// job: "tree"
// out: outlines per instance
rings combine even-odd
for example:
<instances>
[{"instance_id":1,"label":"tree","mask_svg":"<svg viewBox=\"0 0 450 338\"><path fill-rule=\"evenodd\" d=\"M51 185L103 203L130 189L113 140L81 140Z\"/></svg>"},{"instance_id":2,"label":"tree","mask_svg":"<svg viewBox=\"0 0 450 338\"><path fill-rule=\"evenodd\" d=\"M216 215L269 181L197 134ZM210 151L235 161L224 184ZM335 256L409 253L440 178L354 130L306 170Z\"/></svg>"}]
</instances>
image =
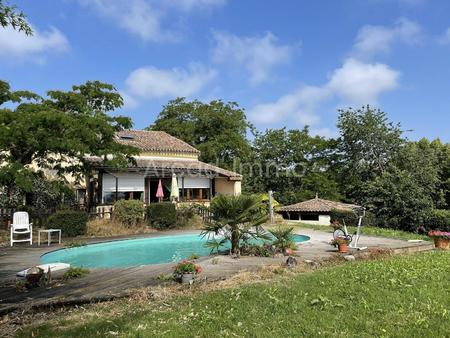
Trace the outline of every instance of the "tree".
<instances>
[{"instance_id":1,"label":"tree","mask_svg":"<svg viewBox=\"0 0 450 338\"><path fill-rule=\"evenodd\" d=\"M27 35L32 35L32 30L26 19L25 15L22 11L18 11L17 7L15 6L8 5L6 1L0 0L0 24L3 28L10 26L14 29L19 31L23 31Z\"/></svg>"},{"instance_id":2,"label":"tree","mask_svg":"<svg viewBox=\"0 0 450 338\"><path fill-rule=\"evenodd\" d=\"M155 122L146 129L164 131L175 137L179 138L197 148L201 153L200 160L210 163L214 163L232 169L235 159L244 159L248 157L250 152L250 144L246 137L247 133L252 127L246 118L244 111L234 102L225 103L220 100L215 100L208 103L204 103L197 100L188 102L183 98L178 98L171 101L165 106L158 116Z\"/></svg>"},{"instance_id":3,"label":"tree","mask_svg":"<svg viewBox=\"0 0 450 338\"><path fill-rule=\"evenodd\" d=\"M338 199L340 197L332 172L334 142L318 136L313 137L309 134L309 130L307 126L303 130L269 129L262 133L257 133L253 143L253 160L247 164L243 173L246 187L251 191L258 192L271 190L275 191L275 198L284 204L294 203L304 199L311 198L318 192L323 198Z\"/></svg>"},{"instance_id":4,"label":"tree","mask_svg":"<svg viewBox=\"0 0 450 338\"><path fill-rule=\"evenodd\" d=\"M433 202L425 188L418 184L413 174L407 171L391 166L378 177L366 186L366 206L369 210L374 211L379 226L410 231L415 231L422 226L433 207Z\"/></svg>"},{"instance_id":5,"label":"tree","mask_svg":"<svg viewBox=\"0 0 450 338\"><path fill-rule=\"evenodd\" d=\"M122 106L123 102L120 95L113 86L96 81L73 87L71 91L48 91L48 98L43 98L33 93L24 91L11 91L8 83L0 81L0 161L7 164L0 167L0 185L8 187L18 187L26 191L31 191L35 168L51 170L60 178L69 173L79 179L90 170L90 165L86 158L86 154L97 156L110 166L122 166L133 160L132 155L137 153L136 149L115 142L115 131L130 128L132 124L130 119L122 116L111 116L107 113ZM1 106L8 102L16 103L12 108Z\"/></svg>"},{"instance_id":6,"label":"tree","mask_svg":"<svg viewBox=\"0 0 450 338\"><path fill-rule=\"evenodd\" d=\"M222 233L228 234L231 245L231 253L238 256L240 252L240 241L250 238L264 238L264 235L258 231L258 226L267 221L267 213L261 212L262 208L260 199L256 196L246 195L233 196L223 195L219 195L211 201L210 211L212 212L212 221L205 228L203 234L213 233L217 234Z\"/></svg>"},{"instance_id":7,"label":"tree","mask_svg":"<svg viewBox=\"0 0 450 338\"><path fill-rule=\"evenodd\" d=\"M403 132L398 124L388 121L386 113L380 110L376 110L367 105L360 109L355 110L351 108L344 110L340 110L337 125L340 131L340 137L338 141L338 149L341 156L341 165L340 169L341 185L347 196L359 202L363 201L363 197L364 184L371 181L383 173L389 165L391 160L396 156L406 141L402 137Z\"/></svg>"}]
</instances>

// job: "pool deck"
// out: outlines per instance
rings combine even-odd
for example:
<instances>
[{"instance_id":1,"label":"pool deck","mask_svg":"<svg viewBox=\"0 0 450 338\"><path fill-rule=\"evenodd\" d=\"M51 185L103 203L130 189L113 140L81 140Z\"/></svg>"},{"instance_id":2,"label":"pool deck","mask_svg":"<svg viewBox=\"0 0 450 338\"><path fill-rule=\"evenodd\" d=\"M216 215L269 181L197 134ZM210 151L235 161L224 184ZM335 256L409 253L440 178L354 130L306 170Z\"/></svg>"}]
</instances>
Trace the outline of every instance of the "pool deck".
<instances>
[{"instance_id":1,"label":"pool deck","mask_svg":"<svg viewBox=\"0 0 450 338\"><path fill-rule=\"evenodd\" d=\"M35 308L74 304L80 304L96 301L102 301L127 296L133 289L155 285L161 283L156 277L161 274L172 274L173 263L159 264L122 268L100 269L92 269L86 277L65 281L54 281L49 287L41 287L25 291L18 291L14 284L16 272L40 264L39 260L40 256L48 252L65 246L56 244L49 247L45 245L37 246L17 245L13 247L0 248L0 315L17 310L24 310ZM243 270L253 270L265 265L279 265L286 261L286 257L271 258L251 257L243 257L236 259L226 256L217 256L216 260L212 257L203 257L198 260L203 269L201 277L211 281L225 278ZM299 244L298 259L303 260L319 261L338 254L329 244L331 233L309 229L296 229L297 233L311 237L310 241ZM413 252L433 249L433 244L429 242L411 242L380 237L370 237L362 235L360 242L360 246L389 249L396 253ZM81 240L89 243L138 238L185 234L196 234L200 231L193 230L189 231L167 231L142 235L89 239Z\"/></svg>"}]
</instances>

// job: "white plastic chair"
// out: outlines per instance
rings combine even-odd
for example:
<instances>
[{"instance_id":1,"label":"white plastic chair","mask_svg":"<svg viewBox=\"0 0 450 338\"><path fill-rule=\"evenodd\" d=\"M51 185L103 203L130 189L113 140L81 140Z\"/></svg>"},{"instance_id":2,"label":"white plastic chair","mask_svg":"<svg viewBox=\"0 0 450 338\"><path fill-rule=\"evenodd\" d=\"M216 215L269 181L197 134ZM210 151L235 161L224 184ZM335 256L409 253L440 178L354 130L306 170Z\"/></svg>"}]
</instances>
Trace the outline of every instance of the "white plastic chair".
<instances>
[{"instance_id":1,"label":"white plastic chair","mask_svg":"<svg viewBox=\"0 0 450 338\"><path fill-rule=\"evenodd\" d=\"M30 245L32 245L32 223L29 223L29 216L27 212L15 212L13 215L13 224L11 224L11 230L10 228L11 236L11 246L13 246L13 243L18 242L30 242ZM14 234L29 234L29 238L23 239L14 239Z\"/></svg>"}]
</instances>

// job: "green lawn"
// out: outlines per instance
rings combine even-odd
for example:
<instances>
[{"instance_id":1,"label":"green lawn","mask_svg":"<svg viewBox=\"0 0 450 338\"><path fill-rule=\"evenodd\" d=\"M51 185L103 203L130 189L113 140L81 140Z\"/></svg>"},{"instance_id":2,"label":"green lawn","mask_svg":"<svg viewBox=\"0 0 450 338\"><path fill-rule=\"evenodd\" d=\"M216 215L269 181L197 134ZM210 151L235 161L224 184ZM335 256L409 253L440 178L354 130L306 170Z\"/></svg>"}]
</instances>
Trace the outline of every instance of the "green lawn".
<instances>
[{"instance_id":1,"label":"green lawn","mask_svg":"<svg viewBox=\"0 0 450 338\"><path fill-rule=\"evenodd\" d=\"M407 240L419 239L424 240L431 240L428 236L397 230L385 228L375 227L369 226L361 227L361 235L377 236L400 239ZM319 225L314 225L302 223L296 223L292 222L287 224L290 226L319 230L329 232L334 232L333 228L329 226ZM348 230L351 235L356 231L356 227L348 226Z\"/></svg>"},{"instance_id":2,"label":"green lawn","mask_svg":"<svg viewBox=\"0 0 450 338\"><path fill-rule=\"evenodd\" d=\"M104 336L137 337L242 337L449 337L450 331L450 252L428 252L409 256L390 257L378 260L348 263L290 277L280 276L267 282L185 296L178 296L168 300L133 304L128 301L118 301L105 305L91 306L84 310L74 310L59 320L21 332L22 336L47 337L85 337Z\"/></svg>"}]
</instances>

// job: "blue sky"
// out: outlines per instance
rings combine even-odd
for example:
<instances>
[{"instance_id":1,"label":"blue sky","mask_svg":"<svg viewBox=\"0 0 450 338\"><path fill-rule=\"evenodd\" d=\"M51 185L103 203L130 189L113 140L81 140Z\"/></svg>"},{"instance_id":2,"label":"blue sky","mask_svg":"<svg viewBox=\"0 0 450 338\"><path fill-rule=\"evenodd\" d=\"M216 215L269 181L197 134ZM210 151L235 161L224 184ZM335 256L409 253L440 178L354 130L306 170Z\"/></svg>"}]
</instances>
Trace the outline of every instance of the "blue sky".
<instances>
[{"instance_id":1,"label":"blue sky","mask_svg":"<svg viewBox=\"0 0 450 338\"><path fill-rule=\"evenodd\" d=\"M337 108L370 103L386 111L392 120L401 122L403 128L413 130L406 135L414 140L423 136L450 142L449 86L450 81L450 2L434 0L344 0L340 1L202 0L46 0L34 1L16 0L12 2L24 10L36 33L31 39L9 29L0 31L0 78L8 80L14 89L28 89L43 94L49 89L68 89L72 85L95 79L111 83L123 94L126 104L120 113L131 116L137 128L143 128L152 123L164 104L179 95L206 101L217 98L238 102L258 129L283 127L300 128L308 124L313 132L325 136L336 136Z\"/></svg>"}]
</instances>

